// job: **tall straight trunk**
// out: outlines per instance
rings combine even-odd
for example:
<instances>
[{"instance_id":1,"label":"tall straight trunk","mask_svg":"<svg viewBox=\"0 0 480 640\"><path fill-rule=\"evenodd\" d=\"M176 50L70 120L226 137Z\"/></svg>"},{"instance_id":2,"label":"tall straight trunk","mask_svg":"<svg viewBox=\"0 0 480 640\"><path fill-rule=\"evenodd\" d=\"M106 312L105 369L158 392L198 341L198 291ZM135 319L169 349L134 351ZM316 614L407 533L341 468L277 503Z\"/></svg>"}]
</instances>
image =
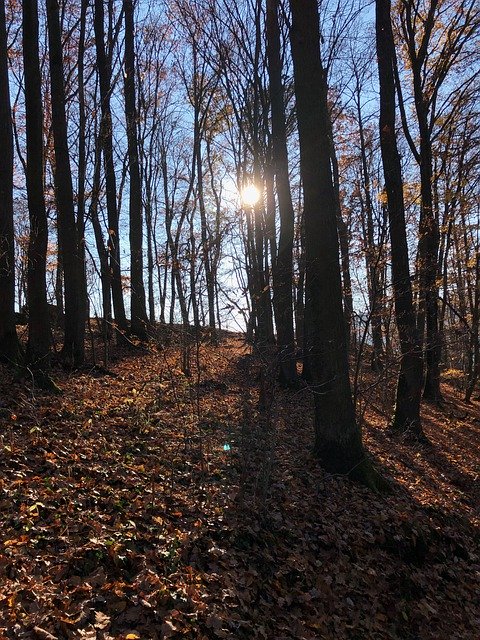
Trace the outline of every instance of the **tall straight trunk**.
<instances>
[{"instance_id":1,"label":"tall straight trunk","mask_svg":"<svg viewBox=\"0 0 480 640\"><path fill-rule=\"evenodd\" d=\"M423 366L421 349L416 325L410 278L401 168L401 163L397 145L395 125L395 89L394 74L395 54L390 12L391 8L390 0L376 0L376 35L380 90L380 140L389 218L392 262L392 284L394 293L396 321L400 339L401 361L396 393L396 402L391 426L403 432L409 432L418 437L423 436L420 418Z\"/></svg>"},{"instance_id":2,"label":"tall straight trunk","mask_svg":"<svg viewBox=\"0 0 480 640\"><path fill-rule=\"evenodd\" d=\"M82 290L80 304L80 312L86 321L89 316L89 306L86 271L85 213L86 199L85 193L86 185L86 118L84 76L85 64L84 58L85 54L86 22L88 4L88 0L81 0L80 27L78 49L78 65L77 69L78 87L79 123L78 146L77 211L77 230L79 246L79 258L82 270L81 279Z\"/></svg>"},{"instance_id":3,"label":"tall straight trunk","mask_svg":"<svg viewBox=\"0 0 480 640\"><path fill-rule=\"evenodd\" d=\"M198 297L196 286L197 277L196 270L196 263L197 253L194 224L194 212L193 210L189 220L190 237L189 240L189 275L190 297L190 302L192 309L194 326L196 331L198 331L201 325L200 321Z\"/></svg>"},{"instance_id":4,"label":"tall straight trunk","mask_svg":"<svg viewBox=\"0 0 480 640\"><path fill-rule=\"evenodd\" d=\"M122 287L120 257L119 214L117 204L117 194L113 150L112 114L110 104L111 82L111 66L105 50L104 5L104 0L94 0L94 27L97 64L99 79L102 119L101 117L100 137L102 144L104 165L108 223L108 245L110 261L112 294L115 320L120 330L124 331L128 329L126 318ZM109 12L110 22L112 18Z\"/></svg>"},{"instance_id":5,"label":"tall straight trunk","mask_svg":"<svg viewBox=\"0 0 480 640\"><path fill-rule=\"evenodd\" d=\"M328 134L330 155L332 167L332 173L334 189L338 239L339 243L340 253L344 315L347 333L347 348L351 344L355 349L356 343L356 336L355 331L352 331L353 317L353 298L350 268L349 238L348 227L343 217L340 196L340 174L337 155L334 142L333 125L330 111L328 111Z\"/></svg>"},{"instance_id":6,"label":"tall straight trunk","mask_svg":"<svg viewBox=\"0 0 480 640\"><path fill-rule=\"evenodd\" d=\"M26 357L26 361L31 370L38 373L38 378L41 383L45 372L49 367L50 345L50 330L46 291L46 258L48 237L47 218L44 196L43 163L43 115L40 68L38 47L39 41L38 8L36 0L24 0L22 4L23 44L23 56L25 83L26 133L27 157L26 184L30 226L27 281L29 320L29 330Z\"/></svg>"},{"instance_id":7,"label":"tall straight trunk","mask_svg":"<svg viewBox=\"0 0 480 640\"><path fill-rule=\"evenodd\" d=\"M288 166L287 137L282 72L280 31L278 21L278 0L267 0L266 28L267 40L267 55L270 90L272 125L272 148L276 187L280 218L280 230L277 256L273 271L273 297L277 334L277 342L280 355L280 378L283 383L292 384L297 378L296 366L293 315L293 261L294 215L291 193Z\"/></svg>"},{"instance_id":8,"label":"tall straight trunk","mask_svg":"<svg viewBox=\"0 0 480 640\"><path fill-rule=\"evenodd\" d=\"M151 196L151 190L147 185L146 194L147 200L145 209L145 213L147 233L147 262L148 284L148 309L149 323L153 326L155 322L154 282L153 280L154 266L153 246L154 238L153 219L152 215ZM161 284L161 280L159 280L160 298L162 293Z\"/></svg>"},{"instance_id":9,"label":"tall straight trunk","mask_svg":"<svg viewBox=\"0 0 480 640\"><path fill-rule=\"evenodd\" d=\"M125 24L125 64L124 77L125 109L127 129L129 174L130 178L129 199L129 233L131 258L130 267L131 289L131 331L140 338L147 339L146 327L148 323L143 275L143 235L142 190L138 146L135 80L134 16L133 5L133 0L124 0L123 4Z\"/></svg>"},{"instance_id":10,"label":"tall straight trunk","mask_svg":"<svg viewBox=\"0 0 480 640\"><path fill-rule=\"evenodd\" d=\"M295 91L300 148L300 164L304 195L306 271L306 293L309 309L308 318L309 366L315 405L315 451L325 468L330 472L347 474L375 487L378 479L365 454L360 429L356 422L349 377L347 343L342 302L342 292L334 190L329 153L327 91L326 75L321 63L318 8L316 0L290 0L292 23L290 35L294 68Z\"/></svg>"},{"instance_id":11,"label":"tall straight trunk","mask_svg":"<svg viewBox=\"0 0 480 640\"><path fill-rule=\"evenodd\" d=\"M380 300L381 293L380 276L381 265L380 261L381 249L375 245L373 215L373 207L370 178L370 174L368 166L366 144L360 97L360 80L356 74L356 106L359 131L361 164L364 199L362 197L362 207L365 219L367 244L365 252L372 333L372 341L373 345L371 365L374 372L383 369L383 345Z\"/></svg>"},{"instance_id":12,"label":"tall straight trunk","mask_svg":"<svg viewBox=\"0 0 480 640\"><path fill-rule=\"evenodd\" d=\"M214 231L213 236L210 241L211 245L211 271L214 290L214 301L217 319L216 318L217 329L221 329L221 319L219 309L219 290L217 274L219 262L221 258L222 238L221 230L222 222L222 202L220 194L215 181L215 173L212 155L211 141L211 137L206 135L206 156L209 170L210 180L210 188L215 204L215 214Z\"/></svg>"},{"instance_id":13,"label":"tall straight trunk","mask_svg":"<svg viewBox=\"0 0 480 640\"><path fill-rule=\"evenodd\" d=\"M422 336L425 330L425 351L426 375L423 395L426 400L437 403L442 400L440 388L440 367L441 343L438 328L438 287L437 283L438 265L438 257L440 237L438 222L433 207L432 183L433 179L432 158L432 144L428 121L428 112L422 90L417 89L415 99L420 137L420 174L421 206L419 233L420 300L425 302L419 305L420 312L418 322L418 326ZM414 83L416 87L420 83L420 79Z\"/></svg>"},{"instance_id":14,"label":"tall straight trunk","mask_svg":"<svg viewBox=\"0 0 480 640\"><path fill-rule=\"evenodd\" d=\"M18 356L18 341L16 331L14 314L15 294L15 263L13 209L13 135L8 70L5 0L1 0L0 5L0 146L2 150L0 157L0 290L2 294L0 298L0 360L14 365Z\"/></svg>"},{"instance_id":15,"label":"tall straight trunk","mask_svg":"<svg viewBox=\"0 0 480 640\"><path fill-rule=\"evenodd\" d=\"M183 286L179 252L180 236L184 221L188 211L188 204L193 186L193 179L190 180L189 187L180 216L175 236L172 231L172 225L174 212L171 208L168 187L168 177L166 159L166 151L162 149L162 165L163 187L165 202L165 227L167 238L168 247L170 251L172 264L171 275L171 295L170 318L170 324L173 324L174 318L174 311L176 296L178 299L181 313L182 323L187 328L189 324L189 318L187 305Z\"/></svg>"},{"instance_id":16,"label":"tall straight trunk","mask_svg":"<svg viewBox=\"0 0 480 640\"><path fill-rule=\"evenodd\" d=\"M273 332L270 290L267 275L264 268L265 260L264 206L263 197L252 207L253 238L254 248L252 264L254 268L254 295L256 299L256 337L258 346L262 348L273 341ZM263 42L262 38L261 21L262 4L261 0L255 0L254 6L255 24L255 46L253 54L253 98L251 122L252 132L253 181L263 194L262 152L260 143L262 118L261 113L261 92L262 86L261 75L261 57Z\"/></svg>"},{"instance_id":17,"label":"tall straight trunk","mask_svg":"<svg viewBox=\"0 0 480 640\"><path fill-rule=\"evenodd\" d=\"M200 134L198 132L196 152L197 192L200 216L201 232L201 241L207 291L208 309L208 324L210 329L214 330L216 325L215 318L215 284L212 267L211 251L212 239L209 235L207 223L207 217L204 192L204 177L202 157L202 147Z\"/></svg>"},{"instance_id":18,"label":"tall straight trunk","mask_svg":"<svg viewBox=\"0 0 480 640\"><path fill-rule=\"evenodd\" d=\"M100 273L102 296L103 325L102 330L105 342L105 353L107 353L107 343L110 338L112 322L111 289L111 274L109 266L108 253L108 248L104 242L101 225L99 218L98 211L100 195L101 171L101 145L99 139L96 140L95 159L92 192L89 210L89 218L92 222L95 240L100 263Z\"/></svg>"},{"instance_id":19,"label":"tall straight trunk","mask_svg":"<svg viewBox=\"0 0 480 640\"><path fill-rule=\"evenodd\" d=\"M433 0L424 7L424 14L420 27L418 21L418 7L416 2L409 0L403 3L403 19L402 26L413 84L413 94L419 137L419 147L413 151L419 165L421 205L418 248L419 298L417 321L420 342L424 349L426 365L425 385L423 394L425 399L437 403L441 401L440 374L441 340L438 327L438 287L437 283L439 243L440 235L438 222L433 205L433 173L431 112L435 107L435 99L452 63L448 54L456 56L460 50L453 52L448 46L443 52L440 69L436 68L429 86L426 82L426 75L429 64L429 48L439 4L437 0ZM456 33L457 43L461 49L462 31L461 27ZM412 147L411 136L407 138Z\"/></svg>"},{"instance_id":20,"label":"tall straight trunk","mask_svg":"<svg viewBox=\"0 0 480 640\"><path fill-rule=\"evenodd\" d=\"M55 161L54 173L58 231L60 240L59 244L62 255L62 262L64 277L65 303L65 334L62 355L66 363L77 367L83 364L85 353L84 349L85 323L82 301L84 289L81 283L81 278L84 272L79 245L74 209L73 189L68 144L67 124L65 110L65 94L62 46L58 0L47 0L47 12L52 111L52 125L54 141Z\"/></svg>"}]
</instances>

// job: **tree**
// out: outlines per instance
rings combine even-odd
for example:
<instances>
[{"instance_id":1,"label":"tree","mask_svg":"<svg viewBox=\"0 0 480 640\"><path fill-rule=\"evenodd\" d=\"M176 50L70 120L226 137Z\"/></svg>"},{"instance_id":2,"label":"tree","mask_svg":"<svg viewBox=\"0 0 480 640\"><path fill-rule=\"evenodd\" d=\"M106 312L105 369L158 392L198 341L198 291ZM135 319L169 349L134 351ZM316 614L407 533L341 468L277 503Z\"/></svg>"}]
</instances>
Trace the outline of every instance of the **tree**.
<instances>
[{"instance_id":1,"label":"tree","mask_svg":"<svg viewBox=\"0 0 480 640\"><path fill-rule=\"evenodd\" d=\"M148 321L146 310L145 290L143 279L143 248L142 243L143 235L142 194L137 128L138 122L136 103L135 72L134 21L133 0L124 0L123 4L125 27L125 48L124 67L125 109L127 129L128 149L128 164L130 180L129 191L129 223L130 245L131 259L130 263L131 307L131 329L133 333L143 340L147 337L146 328Z\"/></svg>"},{"instance_id":2,"label":"tree","mask_svg":"<svg viewBox=\"0 0 480 640\"><path fill-rule=\"evenodd\" d=\"M335 207L335 197L331 169L328 137L327 82L320 55L319 19L316 0L290 0L292 23L290 34L294 72L298 127L300 144L300 168L303 181L305 233L306 287L308 307L309 362L315 406L315 451L327 471L348 474L374 487L380 487L380 480L367 459L362 443L361 433L356 421L349 380L347 340L342 305L342 295Z\"/></svg>"},{"instance_id":3,"label":"tree","mask_svg":"<svg viewBox=\"0 0 480 640\"><path fill-rule=\"evenodd\" d=\"M108 243L113 303L116 323L123 332L127 331L127 326L122 287L120 256L119 214L117 204L117 193L113 149L113 128L110 101L112 86L111 54L106 52L105 43L104 14L104 0L95 0L94 7L94 21L95 41L100 90L101 110L102 115L99 133L103 152L103 161L105 174L108 224ZM110 11L111 3L107 3Z\"/></svg>"},{"instance_id":4,"label":"tree","mask_svg":"<svg viewBox=\"0 0 480 640\"><path fill-rule=\"evenodd\" d=\"M290 186L288 166L287 137L282 72L280 31L278 21L278 0L267 0L266 11L267 54L272 122L272 149L280 218L280 231L277 255L273 272L275 319L277 331L277 343L280 355L280 376L283 383L292 384L297 376L296 367L293 317L293 261L294 215Z\"/></svg>"},{"instance_id":5,"label":"tree","mask_svg":"<svg viewBox=\"0 0 480 640\"><path fill-rule=\"evenodd\" d=\"M396 398L392 427L402 432L408 432L419 438L423 437L420 416L423 365L421 349L416 326L409 268L401 163L397 145L395 122L395 83L394 76L395 54L390 12L391 0L376 0L376 38L380 93L380 140L389 218L392 262L392 283L394 292L396 321L400 340L401 355L400 370L397 383Z\"/></svg>"},{"instance_id":6,"label":"tree","mask_svg":"<svg viewBox=\"0 0 480 640\"><path fill-rule=\"evenodd\" d=\"M5 0L0 1L0 146L2 150L0 157L0 290L2 294L0 298L0 360L13 364L17 361L18 351L18 343L15 325L14 309L15 299L15 263L14 240L13 205L13 138L8 67L7 33L6 28Z\"/></svg>"},{"instance_id":7,"label":"tree","mask_svg":"<svg viewBox=\"0 0 480 640\"><path fill-rule=\"evenodd\" d=\"M26 356L26 363L34 373L39 383L45 383L47 379L45 373L49 367L50 345L50 330L46 291L46 259L48 235L47 220L44 195L43 166L43 117L39 55L39 42L38 7L36 0L25 0L22 4L23 30L23 56L25 84L26 134L26 181L30 228L28 255L27 289L28 293L29 329Z\"/></svg>"},{"instance_id":8,"label":"tree","mask_svg":"<svg viewBox=\"0 0 480 640\"><path fill-rule=\"evenodd\" d=\"M73 189L68 142L68 135L65 108L65 95L63 57L58 0L47 0L47 11L52 112L52 123L55 157L54 174L59 242L64 278L65 302L64 344L62 354L65 362L77 367L83 364L85 355L84 350L85 323L84 288L82 281L85 273L75 217Z\"/></svg>"},{"instance_id":9,"label":"tree","mask_svg":"<svg viewBox=\"0 0 480 640\"><path fill-rule=\"evenodd\" d=\"M238 190L242 190L253 183L262 194L266 191L267 213L265 209L264 197L259 198L255 205L247 204L244 208L244 218L246 230L245 247L245 262L247 274L247 287L251 312L247 334L255 339L258 345L272 344L274 338L270 280L270 264L276 261L276 255L270 256L266 248L270 246L270 254L275 246L275 221L268 198L268 187L264 189L268 176L268 165L270 161L268 111L268 85L265 75L262 2L258 0L248 3L233 4L225 1L211 5L212 17L212 44L215 48L215 57L211 56L211 64L218 70L224 90L229 102L228 107L231 114L232 134L229 141L232 147Z\"/></svg>"},{"instance_id":10,"label":"tree","mask_svg":"<svg viewBox=\"0 0 480 640\"><path fill-rule=\"evenodd\" d=\"M438 258L440 238L439 221L434 207L433 196L434 173L433 168L433 146L435 130L442 108L442 87L446 85L453 70L460 68L466 61L465 53L469 54L467 45L480 27L480 13L476 0L430 0L426 2L415 0L402 0L399 7L401 37L405 45L406 64L411 80L416 122L418 129L418 144L414 141L408 125L401 93L400 102L405 133L414 157L419 166L421 203L418 247L419 301L417 317L420 342L425 345L426 376L423 395L425 399L439 403L442 398L440 390L440 368L441 340L438 329ZM400 83L397 77L397 85L400 92Z\"/></svg>"},{"instance_id":11,"label":"tree","mask_svg":"<svg viewBox=\"0 0 480 640\"><path fill-rule=\"evenodd\" d=\"M358 64L358 59L353 62L353 73L355 79L353 97L355 105L359 139L360 163L360 176L358 188L362 213L365 241L365 255L372 336L372 358L371 363L373 371L380 371L383 367L384 354L383 349L381 306L382 285L381 281L382 261L382 245L375 242L374 225L374 212L371 179L367 154L367 133L362 112L361 98L362 82L370 64L370 59L363 65Z\"/></svg>"}]
</instances>

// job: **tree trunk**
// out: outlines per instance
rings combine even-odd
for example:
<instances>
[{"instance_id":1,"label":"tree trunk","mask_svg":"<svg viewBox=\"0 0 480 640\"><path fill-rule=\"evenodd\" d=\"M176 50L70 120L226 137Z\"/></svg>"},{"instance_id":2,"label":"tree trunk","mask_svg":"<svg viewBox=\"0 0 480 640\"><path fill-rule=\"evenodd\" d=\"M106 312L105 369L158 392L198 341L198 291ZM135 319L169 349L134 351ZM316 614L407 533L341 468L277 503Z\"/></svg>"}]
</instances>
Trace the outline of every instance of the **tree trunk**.
<instances>
[{"instance_id":1,"label":"tree trunk","mask_svg":"<svg viewBox=\"0 0 480 640\"><path fill-rule=\"evenodd\" d=\"M328 130L329 149L332 168L332 174L334 189L338 239L340 251L340 259L342 282L344 317L347 334L347 349L351 345L356 349L356 334L353 325L353 298L350 268L349 239L348 227L343 217L342 212L340 196L340 176L337 156L333 136L333 126L330 111L328 111L328 120L327 124Z\"/></svg>"},{"instance_id":2,"label":"tree trunk","mask_svg":"<svg viewBox=\"0 0 480 640\"><path fill-rule=\"evenodd\" d=\"M418 325L421 337L425 334L425 347L426 375L423 395L426 400L437 403L441 402L442 398L440 390L440 364L441 346L438 328L438 293L437 278L438 268L439 232L438 223L433 210L432 182L433 178L431 137L428 122L428 108L425 104L423 92L419 87L421 81L419 77L414 83L415 87L415 99L420 137L420 171L421 209L419 231L419 266L420 276L419 280L420 288L419 295L420 299Z\"/></svg>"},{"instance_id":3,"label":"tree trunk","mask_svg":"<svg viewBox=\"0 0 480 640\"><path fill-rule=\"evenodd\" d=\"M367 158L367 151L361 104L361 97L360 78L355 70L356 84L355 98L359 131L362 183L364 198L361 197L362 216L364 220L366 244L365 253L372 334L372 357L371 362L372 370L377 372L382 370L384 357L382 331L382 319L380 299L381 295L381 286L380 282L381 270L381 246L376 246L374 237L373 208L370 175Z\"/></svg>"},{"instance_id":4,"label":"tree trunk","mask_svg":"<svg viewBox=\"0 0 480 640\"><path fill-rule=\"evenodd\" d=\"M202 148L200 132L198 132L197 139L196 153L197 177L197 192L200 216L201 230L201 239L202 253L205 271L208 305L208 325L211 330L215 330L215 285L212 268L211 249L212 239L209 235L207 223L207 216L204 193L204 183L202 153Z\"/></svg>"},{"instance_id":5,"label":"tree trunk","mask_svg":"<svg viewBox=\"0 0 480 640\"><path fill-rule=\"evenodd\" d=\"M110 339L112 323L111 288L111 275L108 258L108 248L104 241L98 213L100 194L101 170L101 154L100 141L96 139L95 162L91 197L89 211L89 218L92 222L95 240L100 263L100 274L102 294L103 328L102 328L105 345L105 366L107 366L108 343Z\"/></svg>"},{"instance_id":6,"label":"tree trunk","mask_svg":"<svg viewBox=\"0 0 480 640\"><path fill-rule=\"evenodd\" d=\"M46 372L49 368L50 344L50 328L46 292L46 258L48 235L46 210L44 198L43 161L43 113L41 89L41 80L38 48L39 40L38 9L37 0L25 0L22 4L23 28L23 55L25 84L27 163L26 180L30 228L28 251L28 267L27 280L29 320L29 330L26 357L26 362L41 384L46 380Z\"/></svg>"},{"instance_id":7,"label":"tree trunk","mask_svg":"<svg viewBox=\"0 0 480 640\"><path fill-rule=\"evenodd\" d=\"M306 294L309 301L308 327L309 361L315 404L315 451L325 468L330 472L347 474L372 486L377 486L377 477L366 457L362 443L361 432L356 422L349 377L346 333L344 320L334 190L331 169L328 134L327 83L320 57L319 22L316 0L290 0L292 15L291 40L300 146L300 163L304 194L306 273Z\"/></svg>"},{"instance_id":8,"label":"tree trunk","mask_svg":"<svg viewBox=\"0 0 480 640\"><path fill-rule=\"evenodd\" d=\"M396 141L395 122L394 45L390 13L390 0L376 0L376 33L380 88L380 140L389 218L392 262L392 284L394 293L396 321L400 339L401 359L392 427L403 432L408 432L417 437L423 437L420 416L423 366L421 350L416 326L410 278L401 169L401 163Z\"/></svg>"},{"instance_id":9,"label":"tree trunk","mask_svg":"<svg viewBox=\"0 0 480 640\"><path fill-rule=\"evenodd\" d=\"M88 4L88 0L81 0L80 27L78 50L78 71L77 69L78 85L79 126L78 141L78 171L77 194L77 230L79 246L79 259L82 271L80 278L82 288L80 306L80 313L86 321L89 317L89 305L86 269L85 214L86 199L85 195L86 183L86 118L84 76L85 64L84 58L85 54L86 21Z\"/></svg>"},{"instance_id":10,"label":"tree trunk","mask_svg":"<svg viewBox=\"0 0 480 640\"><path fill-rule=\"evenodd\" d=\"M47 0L47 11L52 113L52 127L54 140L55 162L54 173L58 231L64 278L65 302L65 331L62 355L67 364L77 367L83 365L85 353L84 349L85 321L82 302L84 289L81 283L84 268L81 260L74 209L73 191L68 144L67 124L65 110L65 96L63 60L58 0Z\"/></svg>"},{"instance_id":11,"label":"tree trunk","mask_svg":"<svg viewBox=\"0 0 480 640\"><path fill-rule=\"evenodd\" d=\"M117 194L113 150L112 116L110 104L111 82L111 72L110 63L105 50L104 5L103 0L95 0L94 9L94 23L95 41L102 113L100 132L103 153L108 222L108 245L110 260L112 295L116 323L121 331L126 332L128 328L126 319L121 276L119 227L119 215L117 205Z\"/></svg>"},{"instance_id":12,"label":"tree trunk","mask_svg":"<svg viewBox=\"0 0 480 640\"><path fill-rule=\"evenodd\" d=\"M13 209L13 137L8 70L7 41L5 7L5 0L1 0L0 5L0 146L2 150L0 157L0 290L2 294L0 298L0 360L14 365L17 359L19 346L16 332L14 312L15 298L15 263Z\"/></svg>"},{"instance_id":13,"label":"tree trunk","mask_svg":"<svg viewBox=\"0 0 480 640\"><path fill-rule=\"evenodd\" d=\"M124 79L125 109L127 129L129 173L130 177L129 200L129 234L131 259L130 263L131 293L131 330L139 338L143 340L147 338L146 328L148 323L143 275L143 226L142 203L142 190L138 146L136 97L135 96L135 65L133 0L124 0L123 4L125 24L125 64Z\"/></svg>"},{"instance_id":14,"label":"tree trunk","mask_svg":"<svg viewBox=\"0 0 480 640\"><path fill-rule=\"evenodd\" d=\"M284 90L282 80L281 45L278 18L278 0L267 0L266 28L267 38L267 52L272 124L272 148L276 187L280 217L280 229L278 251L273 271L273 297L277 334L277 343L280 356L280 381L288 385L295 383L297 377L293 317L293 261L294 215L289 178L286 124L284 100Z\"/></svg>"}]
</instances>

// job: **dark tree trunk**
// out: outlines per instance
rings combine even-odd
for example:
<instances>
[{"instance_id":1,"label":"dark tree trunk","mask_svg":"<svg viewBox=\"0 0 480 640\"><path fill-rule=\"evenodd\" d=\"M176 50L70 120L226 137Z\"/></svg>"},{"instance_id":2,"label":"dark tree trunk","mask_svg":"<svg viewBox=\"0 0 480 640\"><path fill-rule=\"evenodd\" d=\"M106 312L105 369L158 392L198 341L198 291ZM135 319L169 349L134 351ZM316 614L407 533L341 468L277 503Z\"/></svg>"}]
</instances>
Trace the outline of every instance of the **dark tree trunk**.
<instances>
[{"instance_id":1,"label":"dark tree trunk","mask_svg":"<svg viewBox=\"0 0 480 640\"><path fill-rule=\"evenodd\" d=\"M82 271L80 278L82 290L80 304L80 313L86 322L89 316L89 306L86 271L85 215L86 161L86 123L84 75L85 63L84 64L85 49L86 23L88 0L81 0L80 26L78 50L78 72L77 70L78 85L79 123L78 146L78 171L77 194L77 230L79 246L79 259Z\"/></svg>"},{"instance_id":2,"label":"dark tree trunk","mask_svg":"<svg viewBox=\"0 0 480 640\"><path fill-rule=\"evenodd\" d=\"M154 263L153 247L154 243L154 227L151 202L151 191L147 186L146 193L147 200L145 208L145 212L147 233L147 264L148 282L147 286L148 290L148 310L149 322L153 327L155 323L154 281L153 278L155 264ZM162 296L161 279L159 279L160 299Z\"/></svg>"},{"instance_id":3,"label":"dark tree trunk","mask_svg":"<svg viewBox=\"0 0 480 640\"><path fill-rule=\"evenodd\" d=\"M390 0L376 0L376 30L377 52L380 86L380 139L389 217L392 261L392 282L394 294L396 321L400 339L401 359L392 427L403 432L408 432L417 437L423 436L420 418L420 409L423 367L421 349L417 332L410 279L400 156L398 152L395 127L394 43L390 15Z\"/></svg>"},{"instance_id":4,"label":"dark tree trunk","mask_svg":"<svg viewBox=\"0 0 480 640\"><path fill-rule=\"evenodd\" d=\"M381 305L380 301L381 295L381 247L376 246L374 237L373 206L371 191L370 174L367 159L367 152L361 105L360 90L360 80L356 74L356 106L359 131L362 178L364 196L361 200L366 229L366 247L365 252L370 310L373 344L371 365L373 371L380 371L383 367L384 354L383 349Z\"/></svg>"},{"instance_id":5,"label":"dark tree trunk","mask_svg":"<svg viewBox=\"0 0 480 640\"><path fill-rule=\"evenodd\" d=\"M421 206L418 247L419 299L417 321L420 344L424 348L426 367L424 398L432 402L439 403L442 399L440 388L440 370L441 342L438 323L438 287L437 283L439 243L440 235L438 221L433 208L433 193L432 128L430 122L430 110L434 108L435 98L451 64L448 54L453 52L448 46L443 52L441 67L431 74L431 80L426 82L426 75L429 64L429 48L431 36L435 28L435 19L438 9L438 0L426 4L420 27L417 3L410 0L403 3L402 11L403 15L402 27L412 76L415 109L417 118L419 138L419 148L414 153L420 169L420 184ZM461 42L462 28L456 31L457 42ZM458 55L458 49L454 55Z\"/></svg>"},{"instance_id":6,"label":"dark tree trunk","mask_svg":"<svg viewBox=\"0 0 480 640\"><path fill-rule=\"evenodd\" d=\"M26 180L30 228L28 251L28 267L27 280L29 320L29 329L26 358L27 365L38 377L39 382L43 382L45 372L49 367L50 345L50 330L46 291L46 258L48 235L46 210L44 198L43 161L43 116L40 69L38 48L39 40L38 9L37 0L25 0L22 4L23 30L23 55L25 82L27 165Z\"/></svg>"},{"instance_id":7,"label":"dark tree trunk","mask_svg":"<svg viewBox=\"0 0 480 640\"><path fill-rule=\"evenodd\" d=\"M112 294L115 320L120 330L126 332L128 328L126 319L121 276L119 227L119 216L117 204L117 194L113 152L113 143L112 120L110 103L111 83L111 66L105 50L104 5L103 0L95 0L94 11L94 28L102 114L100 132L100 138L102 144L105 174L108 223L108 245L110 261Z\"/></svg>"},{"instance_id":8,"label":"dark tree trunk","mask_svg":"<svg viewBox=\"0 0 480 640\"><path fill-rule=\"evenodd\" d=\"M92 222L95 240L100 263L100 274L102 294L102 310L103 316L102 329L105 346L105 366L107 366L108 356L108 344L110 339L112 323L111 284L111 275L108 258L108 248L104 241L100 222L98 212L100 193L101 171L101 153L100 142L97 138L96 142L94 171L91 197L89 211L89 218Z\"/></svg>"},{"instance_id":9,"label":"dark tree trunk","mask_svg":"<svg viewBox=\"0 0 480 640\"><path fill-rule=\"evenodd\" d=\"M272 122L272 146L275 180L280 216L280 231L277 257L273 272L273 297L277 334L277 341L280 357L280 380L286 384L293 384L297 379L293 316L293 260L294 216L289 177L284 92L282 80L281 45L278 18L278 0L267 0L266 30L267 36L267 52Z\"/></svg>"},{"instance_id":10,"label":"dark tree trunk","mask_svg":"<svg viewBox=\"0 0 480 640\"><path fill-rule=\"evenodd\" d=\"M333 136L333 125L330 111L328 111L328 134L330 155L332 167L332 174L334 189L338 239L340 252L340 259L342 282L344 316L345 320L347 335L347 349L351 346L356 347L356 336L353 325L353 296L350 269L349 232L347 224L343 218L340 195L340 175L337 156Z\"/></svg>"},{"instance_id":11,"label":"dark tree trunk","mask_svg":"<svg viewBox=\"0 0 480 640\"><path fill-rule=\"evenodd\" d=\"M125 24L125 71L124 75L125 109L127 128L129 173L130 177L129 200L129 229L131 260L130 265L131 289L131 331L142 340L147 338L146 328L148 323L143 275L143 226L142 203L142 191L138 147L136 98L135 85L134 15L133 8L133 0L124 0L123 4Z\"/></svg>"},{"instance_id":12,"label":"dark tree trunk","mask_svg":"<svg viewBox=\"0 0 480 640\"><path fill-rule=\"evenodd\" d=\"M73 189L68 144L65 108L65 96L63 60L58 0L47 0L47 11L52 113L52 127L54 140L55 160L54 173L58 231L64 278L65 302L65 334L62 354L66 363L77 367L83 364L85 355L84 350L85 322L83 300L84 289L81 282L84 272L79 245L74 209Z\"/></svg>"},{"instance_id":13,"label":"dark tree trunk","mask_svg":"<svg viewBox=\"0 0 480 640\"><path fill-rule=\"evenodd\" d=\"M1 0L0 5L0 147L2 151L0 155L0 303L0 360L15 365L18 355L18 343L16 331L14 314L15 292L15 264L13 210L13 140L12 119L9 88L6 27L5 0Z\"/></svg>"},{"instance_id":14,"label":"dark tree trunk","mask_svg":"<svg viewBox=\"0 0 480 640\"><path fill-rule=\"evenodd\" d=\"M212 260L211 253L212 239L209 235L207 223L207 216L204 193L204 185L201 136L199 131L197 139L196 155L197 175L197 190L200 216L201 230L201 242L205 274L208 304L208 324L210 329L214 330L216 325L215 318L215 284L212 267Z\"/></svg>"},{"instance_id":15,"label":"dark tree trunk","mask_svg":"<svg viewBox=\"0 0 480 640\"><path fill-rule=\"evenodd\" d=\"M423 93L420 87L421 81L419 76L414 82L415 90L415 99L420 137L420 177L421 207L419 231L419 248L420 293L419 316L417 321L421 341L424 345L426 372L424 391L424 398L432 402L439 403L442 399L440 388L440 363L441 347L438 326L438 288L437 283L439 243L440 237L438 222L434 214L433 205L432 182L433 178L431 137L428 122L428 108L425 104ZM420 74L414 71L414 77Z\"/></svg>"},{"instance_id":16,"label":"dark tree trunk","mask_svg":"<svg viewBox=\"0 0 480 640\"><path fill-rule=\"evenodd\" d=\"M361 432L356 422L349 377L346 335L343 310L334 189L331 170L328 133L327 87L325 74L320 57L319 22L316 0L290 0L292 15L291 40L300 146L300 162L304 193L306 272L306 293L309 309L308 318L309 364L315 403L315 451L325 468L330 472L346 474L377 487L377 477L366 457L362 443Z\"/></svg>"}]
</instances>

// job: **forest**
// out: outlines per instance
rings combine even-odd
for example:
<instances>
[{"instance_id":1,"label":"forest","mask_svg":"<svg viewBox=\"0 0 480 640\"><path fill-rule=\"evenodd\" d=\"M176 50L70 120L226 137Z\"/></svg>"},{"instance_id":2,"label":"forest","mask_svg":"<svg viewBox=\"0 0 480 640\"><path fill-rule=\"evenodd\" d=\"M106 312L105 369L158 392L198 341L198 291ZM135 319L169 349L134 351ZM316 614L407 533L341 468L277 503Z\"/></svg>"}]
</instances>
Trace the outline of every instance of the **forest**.
<instances>
[{"instance_id":1,"label":"forest","mask_svg":"<svg viewBox=\"0 0 480 640\"><path fill-rule=\"evenodd\" d=\"M0 640L160 640L166 638L300 640L474 640L480 632L480 5L471 0L0 0L0 319Z\"/></svg>"}]
</instances>

